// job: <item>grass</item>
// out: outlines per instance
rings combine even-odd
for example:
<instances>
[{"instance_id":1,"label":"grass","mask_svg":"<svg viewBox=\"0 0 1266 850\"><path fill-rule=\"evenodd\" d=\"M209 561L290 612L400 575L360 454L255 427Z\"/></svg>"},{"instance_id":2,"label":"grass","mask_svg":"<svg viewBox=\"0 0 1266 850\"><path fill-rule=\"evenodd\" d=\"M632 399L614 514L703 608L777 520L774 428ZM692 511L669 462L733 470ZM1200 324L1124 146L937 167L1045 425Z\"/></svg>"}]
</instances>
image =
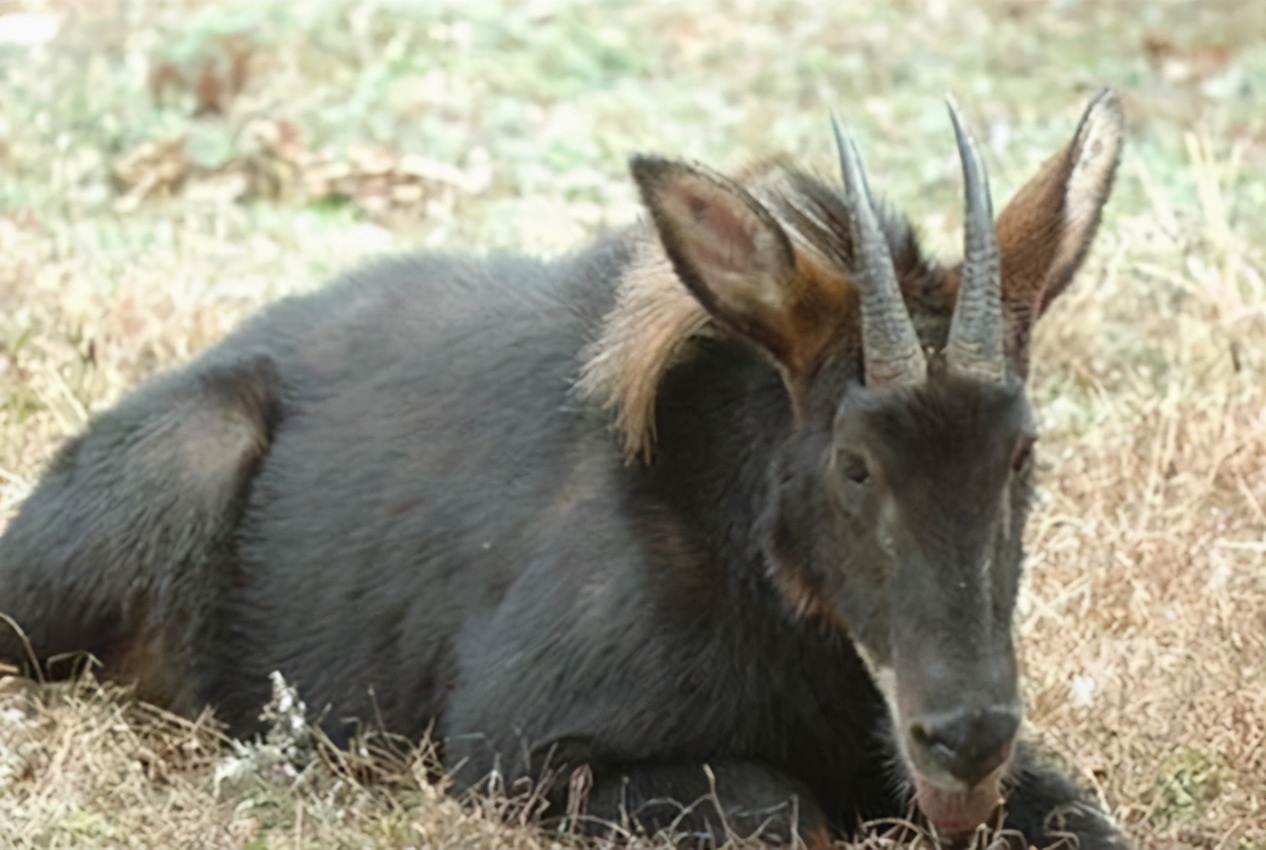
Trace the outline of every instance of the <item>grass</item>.
<instances>
[{"instance_id":1,"label":"grass","mask_svg":"<svg viewBox=\"0 0 1266 850\"><path fill-rule=\"evenodd\" d=\"M910 213L933 246L956 251L959 183L940 95L953 89L982 134L1000 202L1067 136L1088 93L1107 81L1122 90L1132 125L1118 184L1088 268L1040 329L1031 389L1042 420L1043 502L1030 527L1031 572L1021 617L1031 730L1085 774L1141 848L1266 849L1266 258L1266 116L1266 20L1251 3L989 0L838 4L709 0L688 4L354 0L0 2L0 499L3 523L60 440L138 381L217 339L262 301L309 287L367 255L417 246L510 247L551 254L638 213L623 162L636 149L691 156L723 168L781 149L829 172L828 112L835 109L856 129L874 182ZM424 753L384 759L319 747L306 767L222 740L209 720L181 721L88 684L40 686L9 680L0 693L0 846L18 848L559 847L571 841L521 825L531 813L496 800L464 807L447 798ZM15 13L58 27L54 39L17 44ZM869 847L897 846L876 834Z\"/></svg>"}]
</instances>

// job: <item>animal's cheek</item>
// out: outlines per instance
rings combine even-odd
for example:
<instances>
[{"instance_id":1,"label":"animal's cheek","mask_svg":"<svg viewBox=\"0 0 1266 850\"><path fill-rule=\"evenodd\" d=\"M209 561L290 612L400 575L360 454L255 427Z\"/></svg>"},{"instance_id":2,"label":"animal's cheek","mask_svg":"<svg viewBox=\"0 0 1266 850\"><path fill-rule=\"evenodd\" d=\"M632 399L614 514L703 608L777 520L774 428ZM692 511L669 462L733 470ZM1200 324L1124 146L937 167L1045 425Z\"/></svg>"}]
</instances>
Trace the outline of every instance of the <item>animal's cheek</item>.
<instances>
[{"instance_id":1,"label":"animal's cheek","mask_svg":"<svg viewBox=\"0 0 1266 850\"><path fill-rule=\"evenodd\" d=\"M895 560L897 553L896 535L894 527L895 523L882 516L875 526L875 543L886 558Z\"/></svg>"},{"instance_id":2,"label":"animal's cheek","mask_svg":"<svg viewBox=\"0 0 1266 850\"><path fill-rule=\"evenodd\" d=\"M876 550L865 553L855 553L849 565L842 565L835 579L832 595L841 619L845 622L850 637L872 671L892 665L891 617L892 603L892 571L889 565L883 562Z\"/></svg>"},{"instance_id":3,"label":"animal's cheek","mask_svg":"<svg viewBox=\"0 0 1266 850\"><path fill-rule=\"evenodd\" d=\"M850 632L850 636L854 649L866 668L871 678L895 717L897 688L895 671L886 643L878 644L861 639L856 633Z\"/></svg>"},{"instance_id":4,"label":"animal's cheek","mask_svg":"<svg viewBox=\"0 0 1266 850\"><path fill-rule=\"evenodd\" d=\"M823 548L830 547L830 553L824 552L819 560L831 564L832 583L841 605L861 603L864 612L886 610L897 563L896 528L869 500L862 510L853 514L837 514L829 529L819 528L817 532Z\"/></svg>"}]
</instances>

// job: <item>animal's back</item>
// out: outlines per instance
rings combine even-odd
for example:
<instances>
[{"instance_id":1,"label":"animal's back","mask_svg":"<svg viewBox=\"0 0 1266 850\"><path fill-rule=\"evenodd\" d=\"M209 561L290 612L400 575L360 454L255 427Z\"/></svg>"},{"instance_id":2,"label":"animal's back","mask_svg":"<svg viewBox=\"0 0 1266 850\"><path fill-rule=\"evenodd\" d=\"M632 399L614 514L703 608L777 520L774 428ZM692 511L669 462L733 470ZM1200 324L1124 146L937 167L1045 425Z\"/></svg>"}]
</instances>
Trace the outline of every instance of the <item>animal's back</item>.
<instances>
[{"instance_id":1,"label":"animal's back","mask_svg":"<svg viewBox=\"0 0 1266 850\"><path fill-rule=\"evenodd\" d=\"M330 704L401 731L421 732L431 719L453 631L512 580L516 562L503 548L531 529L587 451L613 456L609 432L570 400L579 355L610 303L628 247L618 236L554 263L503 254L481 259L422 255L395 258L352 271L321 290L277 301L188 364L145 383L63 448L6 532L0 554L0 608L24 626L38 656L86 650L140 685L141 694L190 712L210 701L238 732L254 724L273 669L299 682L317 710ZM27 659L15 633L0 634L0 656L17 664ZM367 706L370 687L387 699Z\"/></svg>"},{"instance_id":2,"label":"animal's back","mask_svg":"<svg viewBox=\"0 0 1266 850\"><path fill-rule=\"evenodd\" d=\"M567 492L574 468L620 462L607 426L571 398L580 355L609 301L624 248L617 240L552 264L508 256L478 261L413 257L369 267L312 296L278 304L224 345L237 351L262 342L276 360L282 383L281 413L240 523L223 608L208 639L217 647L207 694L233 726L247 726L257 713L270 670L282 670L299 683L316 710L333 704L348 716L381 718L391 729L417 735L436 717L452 679L453 644L462 628L489 615L530 558L525 555ZM327 719L327 728L338 736L341 716Z\"/></svg>"}]
</instances>

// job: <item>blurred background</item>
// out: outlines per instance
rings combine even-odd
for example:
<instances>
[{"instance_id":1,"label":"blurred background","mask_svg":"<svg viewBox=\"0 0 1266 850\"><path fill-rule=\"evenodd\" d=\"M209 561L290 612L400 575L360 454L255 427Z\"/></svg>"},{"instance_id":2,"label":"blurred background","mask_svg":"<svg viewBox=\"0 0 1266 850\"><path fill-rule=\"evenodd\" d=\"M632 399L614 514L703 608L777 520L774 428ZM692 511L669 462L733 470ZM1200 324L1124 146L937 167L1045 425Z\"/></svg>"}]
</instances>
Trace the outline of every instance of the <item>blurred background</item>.
<instances>
[{"instance_id":1,"label":"blurred background","mask_svg":"<svg viewBox=\"0 0 1266 850\"><path fill-rule=\"evenodd\" d=\"M134 383L215 340L263 301L310 287L367 256L418 247L555 254L639 214L624 163L637 150L696 158L723 170L780 152L835 180L828 121L833 110L854 128L875 187L907 211L931 248L953 258L960 240L960 176L942 96L955 94L985 147L997 208L1072 132L1085 102L1104 84L1120 90L1130 129L1114 195L1087 268L1040 329L1032 388L1044 430L1042 503L1030 527L1031 581L1023 616L1031 731L1082 772L1142 847L1266 848L1266 96L1266 8L1238 0L900 0L883 3L699 0L688 3L440 0L86 0L75 2L0 1L0 525L62 439ZM79 688L0 697L0 847L420 847L482 843L539 848L559 839L507 828L450 804L416 763L375 784L328 763L301 782L248 761L226 769L232 750L210 731Z\"/></svg>"}]
</instances>

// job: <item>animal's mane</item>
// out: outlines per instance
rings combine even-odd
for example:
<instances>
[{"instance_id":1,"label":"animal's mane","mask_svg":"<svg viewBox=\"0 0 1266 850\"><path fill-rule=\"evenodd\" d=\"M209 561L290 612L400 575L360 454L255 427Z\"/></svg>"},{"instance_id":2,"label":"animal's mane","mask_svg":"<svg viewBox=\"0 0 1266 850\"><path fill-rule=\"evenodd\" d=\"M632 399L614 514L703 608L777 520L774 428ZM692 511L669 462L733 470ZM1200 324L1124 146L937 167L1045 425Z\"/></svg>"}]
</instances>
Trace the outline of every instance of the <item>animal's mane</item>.
<instances>
[{"instance_id":1,"label":"animal's mane","mask_svg":"<svg viewBox=\"0 0 1266 850\"><path fill-rule=\"evenodd\" d=\"M604 318L597 339L584 350L577 388L581 396L615 412L614 426L621 435L627 461L641 457L648 462L654 457L656 400L662 380L672 368L692 355L692 341L726 332L680 281L652 226L645 221L632 231L633 259L617 284L616 304ZM738 173L735 180L774 215L791 240L798 272L855 294L849 276L853 255L849 231L849 215L841 191L781 160L766 160ZM880 203L878 213L907 300L922 301L927 293L929 267L907 218ZM839 320L847 326L838 336L841 348L854 350L860 360L860 321L856 297L851 297Z\"/></svg>"}]
</instances>

